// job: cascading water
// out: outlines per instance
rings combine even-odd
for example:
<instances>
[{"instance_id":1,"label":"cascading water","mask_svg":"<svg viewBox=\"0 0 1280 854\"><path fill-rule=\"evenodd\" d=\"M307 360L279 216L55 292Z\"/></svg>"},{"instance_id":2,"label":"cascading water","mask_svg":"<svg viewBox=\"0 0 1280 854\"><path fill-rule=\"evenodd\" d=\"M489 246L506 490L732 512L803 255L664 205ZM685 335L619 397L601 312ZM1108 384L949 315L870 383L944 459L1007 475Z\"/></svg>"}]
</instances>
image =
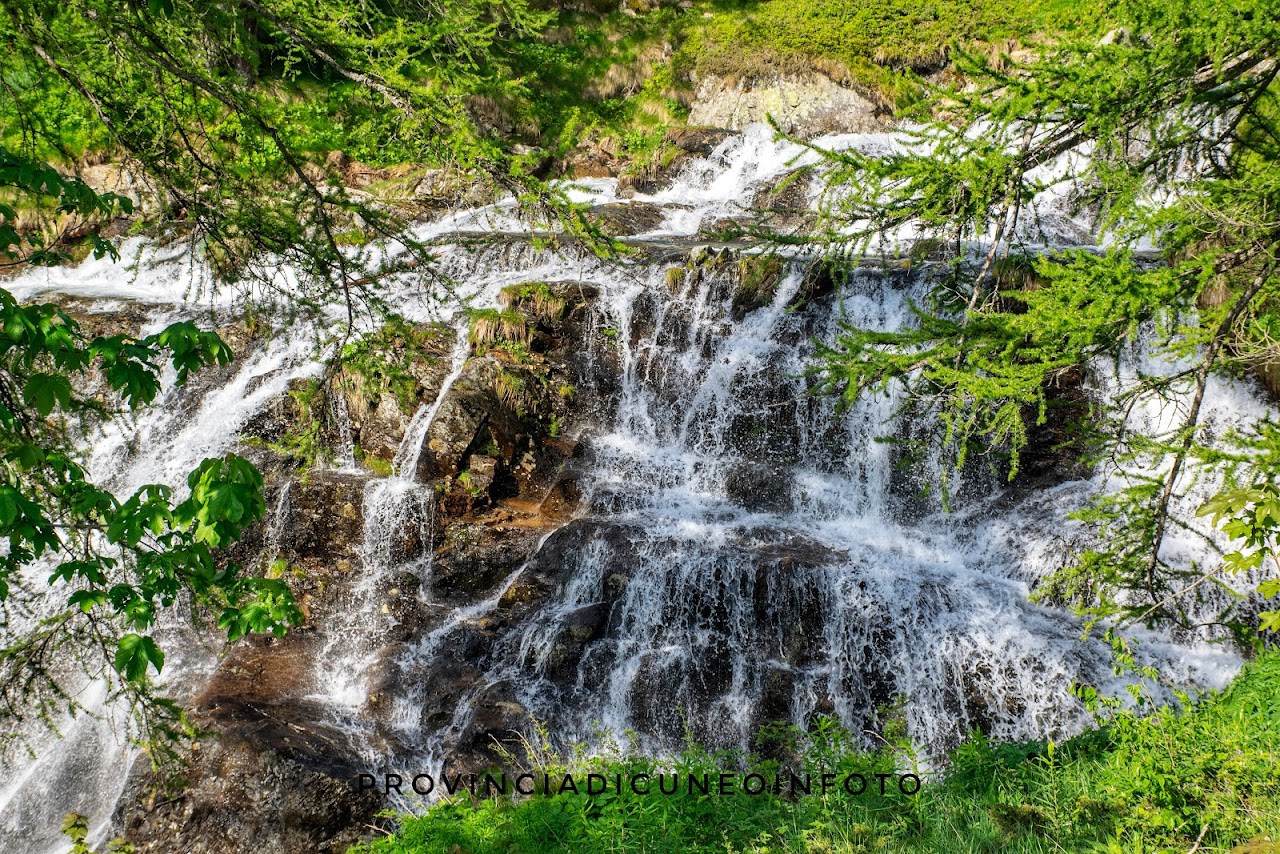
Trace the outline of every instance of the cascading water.
<instances>
[{"instance_id":1,"label":"cascading water","mask_svg":"<svg viewBox=\"0 0 1280 854\"><path fill-rule=\"evenodd\" d=\"M1071 480L1029 495L1002 494L978 473L954 488L960 510L945 514L928 490L942 477L937 460L906 468L885 436L908 437L931 427L900 418L892 389L840 411L831 400L812 396L805 373L814 340L830 340L842 316L859 326L900 329L929 285L928 272L891 265L861 267L829 295L817 295L808 264L789 260L773 291L744 302L736 262L706 248L689 251L701 226L741 213L758 187L814 156L755 127L691 164L671 188L636 200L664 210L662 225L640 237L642 253L619 264L534 248L518 237L475 252L446 246L440 260L474 306L493 305L506 285L529 281L590 283L598 290L583 358L616 368L616 384L579 439L584 498L574 519L538 535L529 555L461 599L435 595L432 550L440 526L437 490L418 476L432 424L468 361L468 341L460 326L448 374L433 401L420 407L407 426L389 478L355 473L354 454L334 476L364 479L359 571L323 633L308 697L350 739L367 767L419 767L444 761L476 726L477 708L498 694L525 716L550 722L564 741L637 733L640 749L662 753L678 746L687 728L711 746L746 747L763 720L811 721L814 714L832 714L858 733L876 725L877 709L903 696L909 731L922 744L940 748L978 726L999 738L1041 737L1072 731L1085 719L1067 690L1076 680L1119 691L1103 645L1078 640L1079 624L1062 611L1028 604L1028 589L1057 562L1067 513L1103 481ZM123 493L147 482L175 482L202 458L231 449L248 418L281 397L292 379L321 373L321 355L304 334L255 349L219 384L173 390L128 431L110 428L94 444L91 472ZM102 751L105 729L94 724L94 736L41 741L38 758L0 790L0 844L32 851L58 848L54 829L61 814L76 808L103 820L122 785L109 772L126 762L128 750ZM1150 636L1144 654L1184 685L1220 685L1239 663L1227 650ZM104 288L113 268L87 265L69 274L31 274L11 289L25 298L51 290L117 300L136 287ZM422 229L422 238L443 238L452 231L520 230L501 204L458 214ZM24 780L57 772L91 780L92 797L40 806ZM406 572L416 580L422 626L399 626L385 608L384 588ZM170 267L136 276L151 300L179 303L186 288ZM422 712L449 667L468 679L441 716ZM439 320L393 278L385 282L387 301L409 318ZM1224 411L1250 412L1262 406L1242 387L1212 387ZM881 135L827 140L828 145L883 150L897 142ZM518 611L516 591L531 577L546 581L545 595ZM573 192L584 198L614 202L614 182L596 180ZM370 670L393 670L392 693L373 702ZM175 680L199 681L206 669L169 664ZM1077 234L1079 226L1063 215L1054 234ZM278 498L280 516L295 496L291 485ZM1054 223L1051 198L1039 219Z\"/></svg>"},{"instance_id":2,"label":"cascading water","mask_svg":"<svg viewBox=\"0 0 1280 854\"><path fill-rule=\"evenodd\" d=\"M595 270L607 283L607 314L616 323L623 385L614 419L591 437L593 490L579 519L553 534L529 563L557 563L560 583L550 601L503 636L485 666L486 679L461 703L449 729L416 733L427 763L442 760L441 748L468 731L475 701L495 684L510 684L519 703L567 742L639 735L641 749L661 752L679 745L687 730L708 745L749 749L757 728L768 718L808 724L816 713L833 714L859 733L875 724L878 710L902 696L910 734L922 744L941 748L977 726L1003 740L1054 736L1077 729L1086 718L1066 690L1075 681L1119 691L1104 645L1079 642L1079 625L1061 612L1028 604L1029 587L1056 564L1049 541L1065 523L1066 504L1022 513L1013 505L947 515L896 467L891 446L876 440L901 433L892 392L870 397L841 413L831 400L811 397L804 375L812 338L829 338L840 314L825 304L792 311L805 269L799 263L783 279L770 303L733 322L730 275L688 273L674 294L661 266L649 269L647 282ZM895 328L908 319L908 298L920 298L928 280L908 272L868 268L856 273L843 294L844 315L856 325ZM1171 647L1152 637L1153 657L1176 682L1213 684L1232 668L1229 654ZM406 669L429 674L442 650L460 640L481 611L471 606L404 655ZM397 739L414 743L413 722ZM937 462L925 480L941 477Z\"/></svg>"},{"instance_id":3,"label":"cascading water","mask_svg":"<svg viewBox=\"0 0 1280 854\"><path fill-rule=\"evenodd\" d=\"M172 370L165 371L161 393L153 405L124 421L106 423L86 439L88 474L123 499L147 483L170 485L177 497L186 493L185 475L203 459L227 452L236 445L240 431L254 414L285 393L291 381L318 373L322 367L307 336L292 339L279 339L250 353L226 370L195 379L189 388L176 388ZM58 833L64 814L75 810L92 818L91 841L107 839L112 810L125 785L126 772L137 751L127 740L128 714L108 693L102 680L85 680L76 700L84 709L57 735L38 725L28 729L32 759L8 758L22 769L0 785L0 849L11 851L65 851L65 838ZM201 635L193 633L182 614L170 613L156 630L167 651L168 664L161 685L184 698L216 665L216 652ZM33 606L32 621L63 608L67 590L55 588L49 598ZM141 332L158 331L174 319L171 305L149 310ZM28 574L29 588L38 590L50 574L47 566L34 566ZM96 289L113 269L103 266L96 276L84 276ZM164 266L155 275L172 283L182 280ZM114 309L121 294L107 291L105 309ZM22 297L24 282L38 287L42 283L22 281L13 290ZM5 629L19 634L23 628L11 624Z\"/></svg>"}]
</instances>

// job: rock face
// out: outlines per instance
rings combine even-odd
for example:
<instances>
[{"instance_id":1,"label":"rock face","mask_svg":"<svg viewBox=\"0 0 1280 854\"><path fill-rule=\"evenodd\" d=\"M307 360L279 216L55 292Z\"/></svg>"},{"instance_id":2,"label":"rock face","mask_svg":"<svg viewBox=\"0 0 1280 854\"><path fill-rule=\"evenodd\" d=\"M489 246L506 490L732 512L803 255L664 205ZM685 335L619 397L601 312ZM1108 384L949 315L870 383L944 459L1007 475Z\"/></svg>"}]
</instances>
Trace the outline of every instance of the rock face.
<instances>
[{"instance_id":1,"label":"rock face","mask_svg":"<svg viewBox=\"0 0 1280 854\"><path fill-rule=\"evenodd\" d=\"M814 72L798 74L778 74L756 79L736 79L709 74L700 83L689 116L689 123L740 130L753 123L766 122L771 115L784 132L807 139L827 134L872 132L884 129L885 125L875 105L852 90L840 86L824 75Z\"/></svg>"},{"instance_id":2,"label":"rock face","mask_svg":"<svg viewBox=\"0 0 1280 854\"><path fill-rule=\"evenodd\" d=\"M811 176L807 170L798 170L766 183L753 194L751 205L760 222L775 230L791 233L801 232L814 224L817 215L809 207Z\"/></svg>"},{"instance_id":3,"label":"rock face","mask_svg":"<svg viewBox=\"0 0 1280 854\"><path fill-rule=\"evenodd\" d=\"M361 343L363 353L376 354L376 358L363 359L343 367L335 383L349 425L352 441L362 454L390 462L394 457L416 408L435 399L451 366L451 356L456 332L446 325L411 326L404 324L389 324Z\"/></svg>"},{"instance_id":4,"label":"rock face","mask_svg":"<svg viewBox=\"0 0 1280 854\"><path fill-rule=\"evenodd\" d=\"M300 474L271 447L309 414L298 392L274 401L246 426L247 450L268 474L269 519L251 531L226 558L284 574L305 619L283 638L251 637L234 643L188 704L194 721L209 732L188 755L187 784L177 796L165 796L145 760L136 764L113 820L140 852L341 852L367 832L384 802L376 792L358 788L358 774L367 769L361 750L315 697L329 661L353 643L371 670L357 680L367 693L359 712L392 755L401 737L389 698L421 696L418 712L423 729L453 731L446 768L475 772L497 761L496 751L531 723L511 684L485 685L479 665L492 656L503 629L524 619L555 589L564 568L551 561L519 573L551 529L573 515L582 500L579 433L608 406L617 382L606 348L589 347L597 288L584 282L530 282L510 287L502 297L507 326L473 330L473 352L442 398L419 455L418 482L394 502L418 501L418 510L376 518L380 481L371 475L315 470ZM345 368L336 385L350 416L350 433L366 457L394 457L415 407L438 397L451 364L452 335L417 327L378 332L383 361ZM455 608L501 594L497 610L453 631L448 652L416 671L410 653ZM579 648L599 635L608 609L584 609L567 636ZM414 569L430 554L430 573ZM364 541L376 529L379 543ZM515 348L503 335L520 337Z\"/></svg>"},{"instance_id":5,"label":"rock face","mask_svg":"<svg viewBox=\"0 0 1280 854\"><path fill-rule=\"evenodd\" d=\"M194 721L211 732L191 754L186 788L175 797L154 794L156 781L142 764L133 770L114 822L143 852L342 852L374 823L383 800L356 784L372 757L421 760L428 771L478 773L522 751L537 719L585 732L578 715L615 702L640 739L668 745L686 731L705 743L729 743L737 729L885 706L899 693L892 667L895 598L929 607L949 592L924 585L885 592L875 548L860 556L845 540L802 529L794 521L822 496L817 472L844 470L851 452L844 419L824 417L790 360L798 348L829 331L835 294L900 288L911 271L896 265L858 274L817 262L798 277L786 261L755 248L672 245L646 251L643 288L631 293L624 318L597 305L600 289L585 281L523 281L501 288L498 307L472 310L465 364L451 337L422 327L388 329L378 345L385 360L348 366L338 377L352 437L368 459L418 459L413 473L300 472L271 447L304 415L297 395L269 405L244 431L269 477L271 517L228 557L283 573L306 619L284 638L246 638L232 646L189 702ZM682 424L698 454L698 500L662 505L672 475L661 442L619 443L637 376L643 376L644 416L661 429ZM979 723L988 675L960 668L958 704ZM794 185L763 187L756 204L796 205ZM723 367L715 410L691 393ZM415 410L435 405L435 417L421 432L407 429ZM763 352L739 371L725 357ZM713 148L718 134L708 133L685 144ZM1079 380L1063 376L1063 398L1070 398Z\"/></svg>"}]
</instances>

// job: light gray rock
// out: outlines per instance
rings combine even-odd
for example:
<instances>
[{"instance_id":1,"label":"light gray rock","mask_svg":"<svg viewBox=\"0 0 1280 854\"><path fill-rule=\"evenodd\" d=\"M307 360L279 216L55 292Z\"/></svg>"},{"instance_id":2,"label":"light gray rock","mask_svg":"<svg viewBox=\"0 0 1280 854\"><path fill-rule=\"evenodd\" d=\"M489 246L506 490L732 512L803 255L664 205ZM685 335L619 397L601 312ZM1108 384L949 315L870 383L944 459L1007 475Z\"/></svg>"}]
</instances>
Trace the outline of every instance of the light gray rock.
<instances>
[{"instance_id":1,"label":"light gray rock","mask_svg":"<svg viewBox=\"0 0 1280 854\"><path fill-rule=\"evenodd\" d=\"M708 75L700 82L689 118L690 125L702 125L740 130L753 123L766 122L771 115L783 131L806 139L826 134L872 132L884 129L886 125L873 103L850 89L840 86L824 75L814 72L798 74L776 74L758 78L736 78Z\"/></svg>"}]
</instances>

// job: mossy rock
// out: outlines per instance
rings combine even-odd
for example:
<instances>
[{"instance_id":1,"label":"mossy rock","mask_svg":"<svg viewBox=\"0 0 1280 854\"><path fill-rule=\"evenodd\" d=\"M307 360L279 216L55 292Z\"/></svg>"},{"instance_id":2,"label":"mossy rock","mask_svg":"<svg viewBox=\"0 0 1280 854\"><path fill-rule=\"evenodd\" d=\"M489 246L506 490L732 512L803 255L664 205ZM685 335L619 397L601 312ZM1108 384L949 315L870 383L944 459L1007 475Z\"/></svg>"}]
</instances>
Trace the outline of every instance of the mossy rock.
<instances>
[{"instance_id":1,"label":"mossy rock","mask_svg":"<svg viewBox=\"0 0 1280 854\"><path fill-rule=\"evenodd\" d=\"M733 295L732 302L735 317L739 318L752 311L771 303L776 295L778 286L781 282L785 271L785 263L778 255L747 255L739 259L737 266L738 283Z\"/></svg>"}]
</instances>

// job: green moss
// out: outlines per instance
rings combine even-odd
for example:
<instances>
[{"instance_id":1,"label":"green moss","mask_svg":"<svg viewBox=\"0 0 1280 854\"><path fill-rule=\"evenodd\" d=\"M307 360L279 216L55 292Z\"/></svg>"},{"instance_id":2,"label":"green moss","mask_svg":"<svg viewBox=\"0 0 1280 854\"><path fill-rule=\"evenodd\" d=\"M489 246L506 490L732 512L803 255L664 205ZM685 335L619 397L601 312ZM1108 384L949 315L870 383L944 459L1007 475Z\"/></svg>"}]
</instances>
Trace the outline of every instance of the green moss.
<instances>
[{"instance_id":1,"label":"green moss","mask_svg":"<svg viewBox=\"0 0 1280 854\"><path fill-rule=\"evenodd\" d=\"M363 465L378 477L390 477L393 473L393 463L376 456L366 454L361 457L361 461Z\"/></svg>"},{"instance_id":2,"label":"green moss","mask_svg":"<svg viewBox=\"0 0 1280 854\"><path fill-rule=\"evenodd\" d=\"M738 286L733 295L733 305L735 309L748 311L769 304L772 300L780 283L785 269L783 261L779 256L771 254L763 255L745 255L737 262Z\"/></svg>"}]
</instances>

